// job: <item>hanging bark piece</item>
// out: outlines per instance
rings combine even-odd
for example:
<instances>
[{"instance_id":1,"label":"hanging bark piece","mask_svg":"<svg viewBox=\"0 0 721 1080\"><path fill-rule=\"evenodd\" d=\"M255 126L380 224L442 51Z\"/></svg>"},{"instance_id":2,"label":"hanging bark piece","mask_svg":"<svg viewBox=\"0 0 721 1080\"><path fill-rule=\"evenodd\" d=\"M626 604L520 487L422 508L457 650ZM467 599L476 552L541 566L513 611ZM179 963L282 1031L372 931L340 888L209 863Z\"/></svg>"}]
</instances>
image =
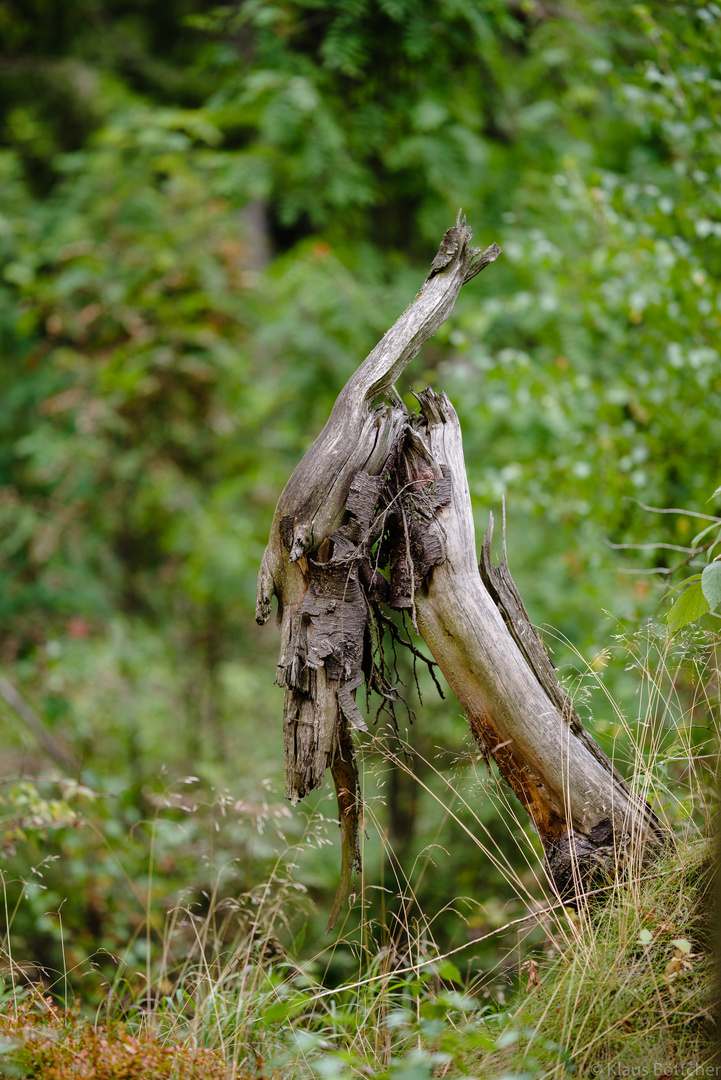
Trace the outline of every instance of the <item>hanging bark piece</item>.
<instances>
[{"instance_id":1,"label":"hanging bark piece","mask_svg":"<svg viewBox=\"0 0 721 1080\"><path fill-rule=\"evenodd\" d=\"M437 510L451 502L451 483L446 470L434 462L415 430L418 417L410 416L395 470L391 473L385 491L388 503L387 522L388 534L387 543L381 547L378 563L384 567L389 561L390 577L389 605L396 610L411 610L415 623L415 593L422 585L432 567L445 561L445 547L442 530L433 527Z\"/></svg>"},{"instance_id":2,"label":"hanging bark piece","mask_svg":"<svg viewBox=\"0 0 721 1080\"><path fill-rule=\"evenodd\" d=\"M462 286L501 254L495 243L483 253L469 245L473 234L459 214L456 225L447 231L419 294L342 389L325 427L294 472L280 497L258 579L257 621L266 622L275 594L282 628L277 681L285 688L284 721L286 796L294 803L320 784L329 766L336 786L342 844L341 879L329 923L334 924L360 864L359 832L363 813L351 730L366 727L354 699L363 678L388 698L394 691L380 682L373 658L369 626L373 606L386 601L396 609L408 611L466 712L471 730L484 755L492 758L528 812L545 848L548 878L563 898L576 896L628 852L641 861L661 840L661 830L649 807L635 795L580 722L527 615L504 560L497 568L491 563L489 530L479 571L459 422L447 396L427 390L418 396L421 413L409 416L392 383L451 311ZM389 566L389 581L380 571Z\"/></svg>"}]
</instances>

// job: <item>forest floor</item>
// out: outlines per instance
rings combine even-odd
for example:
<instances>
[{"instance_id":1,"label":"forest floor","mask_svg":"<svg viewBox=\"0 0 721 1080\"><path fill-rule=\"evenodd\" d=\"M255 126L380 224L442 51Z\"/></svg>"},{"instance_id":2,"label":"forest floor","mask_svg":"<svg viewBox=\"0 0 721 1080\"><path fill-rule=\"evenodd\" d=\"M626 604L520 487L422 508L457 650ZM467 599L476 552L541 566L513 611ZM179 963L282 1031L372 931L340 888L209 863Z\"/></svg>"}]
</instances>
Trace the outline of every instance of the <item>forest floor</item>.
<instances>
[{"instance_id":1,"label":"forest floor","mask_svg":"<svg viewBox=\"0 0 721 1080\"><path fill-rule=\"evenodd\" d=\"M433 1077L493 1077L520 1080L557 1076L715 1076L714 1053L715 844L707 840L678 844L642 874L614 884L579 913L563 907L537 916L547 938L524 962L516 992L504 1005L482 1003L448 957L416 964L414 971L386 964L380 950L363 980L328 991L285 957L274 955L263 935L263 911L246 939L237 941L220 976L211 976L211 964L194 972L186 970L176 986L149 1002L118 999L93 1018L32 988L6 985L0 1020L0 1074L42 1080L241 1080L374 1076L391 1080L429 1080Z\"/></svg>"}]
</instances>

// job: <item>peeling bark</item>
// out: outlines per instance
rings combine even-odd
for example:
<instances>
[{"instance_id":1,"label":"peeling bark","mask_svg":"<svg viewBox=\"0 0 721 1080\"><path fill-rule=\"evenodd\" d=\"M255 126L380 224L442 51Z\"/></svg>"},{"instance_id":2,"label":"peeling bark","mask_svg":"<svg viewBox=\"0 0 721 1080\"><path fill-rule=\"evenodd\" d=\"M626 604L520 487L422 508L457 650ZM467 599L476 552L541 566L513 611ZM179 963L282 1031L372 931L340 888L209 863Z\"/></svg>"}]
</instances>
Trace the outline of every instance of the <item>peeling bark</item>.
<instances>
[{"instance_id":1,"label":"peeling bark","mask_svg":"<svg viewBox=\"0 0 721 1080\"><path fill-rule=\"evenodd\" d=\"M341 881L327 928L333 927L360 861L358 836L363 813L351 730L366 727L354 698L363 680L387 698L394 697L373 659L370 631L382 602L409 613L466 712L470 728L483 753L494 761L525 807L544 844L548 876L562 897L572 897L629 851L640 857L659 841L660 829L648 806L633 795L625 781L582 726L527 615L504 560L496 568L490 560L491 527L484 543L480 571L476 563L474 531L458 419L446 396L426 390L419 397L420 413L409 415L392 384L451 311L462 286L501 254L495 243L484 252L471 247L472 232L460 216L447 232L419 294L342 389L325 427L294 472L280 497L259 575L256 619L265 623L275 594L282 629L277 681L285 688L284 729L286 796L294 803L320 784L330 766L338 799L342 849Z\"/></svg>"}]
</instances>

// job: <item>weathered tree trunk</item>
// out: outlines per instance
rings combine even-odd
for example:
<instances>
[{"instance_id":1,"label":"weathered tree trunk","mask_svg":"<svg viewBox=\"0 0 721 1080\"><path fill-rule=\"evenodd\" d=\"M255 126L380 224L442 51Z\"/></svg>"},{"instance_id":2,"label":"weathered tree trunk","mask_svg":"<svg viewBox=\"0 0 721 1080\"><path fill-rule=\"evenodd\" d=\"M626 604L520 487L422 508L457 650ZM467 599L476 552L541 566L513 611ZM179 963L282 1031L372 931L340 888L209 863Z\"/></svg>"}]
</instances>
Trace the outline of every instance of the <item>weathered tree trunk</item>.
<instances>
[{"instance_id":1,"label":"weathered tree trunk","mask_svg":"<svg viewBox=\"0 0 721 1080\"><path fill-rule=\"evenodd\" d=\"M284 728L287 797L294 802L319 785L330 766L337 791L343 852L340 884L328 928L333 925L359 864L358 831L362 812L351 728L366 728L354 698L362 681L390 699L395 693L375 659L373 638L384 619L381 604L408 611L465 711L473 734L486 757L492 758L529 813L543 843L549 880L561 896L571 900L630 854L640 859L661 840L660 828L648 805L637 797L583 727L556 678L553 666L529 620L504 560L498 568L491 565L489 529L479 573L459 422L447 397L425 390L419 397L420 413L409 415L392 384L451 311L461 287L501 253L495 244L482 253L470 246L471 230L460 218L447 232L418 296L342 389L326 426L294 472L280 498L259 575L257 617L262 624L269 617L273 593L277 596L282 632L277 681L285 687Z\"/></svg>"}]
</instances>

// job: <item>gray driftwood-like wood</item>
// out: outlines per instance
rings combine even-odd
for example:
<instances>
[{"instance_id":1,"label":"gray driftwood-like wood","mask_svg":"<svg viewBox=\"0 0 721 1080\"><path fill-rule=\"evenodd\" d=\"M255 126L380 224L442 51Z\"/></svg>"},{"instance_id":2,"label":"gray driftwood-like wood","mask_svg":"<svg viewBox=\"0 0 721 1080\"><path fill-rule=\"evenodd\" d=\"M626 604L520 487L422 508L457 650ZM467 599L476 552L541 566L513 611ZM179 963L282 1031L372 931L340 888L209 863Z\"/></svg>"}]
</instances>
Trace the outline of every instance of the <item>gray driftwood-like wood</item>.
<instances>
[{"instance_id":1,"label":"gray driftwood-like wood","mask_svg":"<svg viewBox=\"0 0 721 1080\"><path fill-rule=\"evenodd\" d=\"M495 243L482 252L471 246L472 232L460 215L447 232L418 295L342 389L326 425L292 475L279 500L259 574L256 618L264 624L276 595L282 636L277 680L284 688L285 795L294 803L319 785L330 767L337 793L342 844L341 880L328 927L333 926L360 863L358 839L362 810L352 732L367 727L354 700L362 681L388 698L394 695L373 660L370 628L383 619L379 604L408 611L465 710L474 737L522 801L545 847L547 874L560 895L570 897L626 852L642 853L661 837L657 822L586 731L558 683L554 669L527 615L505 562L493 567L488 535L479 572L460 430L456 415L447 397L428 390L419 395L420 413L409 414L392 384L450 313L462 286L501 254Z\"/></svg>"}]
</instances>

